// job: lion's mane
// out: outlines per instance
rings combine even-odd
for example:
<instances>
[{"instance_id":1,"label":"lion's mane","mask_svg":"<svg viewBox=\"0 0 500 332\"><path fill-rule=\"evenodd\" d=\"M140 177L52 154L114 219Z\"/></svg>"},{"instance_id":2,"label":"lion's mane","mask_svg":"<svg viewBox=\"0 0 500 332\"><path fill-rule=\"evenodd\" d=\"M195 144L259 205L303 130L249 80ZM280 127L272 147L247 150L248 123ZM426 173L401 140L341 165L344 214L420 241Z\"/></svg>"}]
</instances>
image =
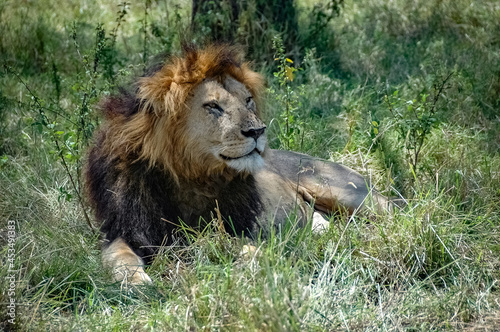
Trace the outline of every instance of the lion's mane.
<instances>
[{"instance_id":1,"label":"lion's mane","mask_svg":"<svg viewBox=\"0 0 500 332\"><path fill-rule=\"evenodd\" d=\"M232 174L230 183L222 183L224 190L219 191L217 197L191 198L192 191L182 189L193 184L210 188L220 186L220 175L231 172L219 164L207 164L205 156L189 151L185 140L191 133L186 130L186 111L189 99L197 85L207 79L221 80L228 75L242 83L254 97L256 104L260 103L264 82L261 76L250 69L238 48L225 45L214 45L201 50L191 46L185 47L181 56L173 56L146 76L140 78L131 89L123 89L118 93L106 98L100 103L105 119L88 154L84 175L87 195L98 219L102 224L101 229L109 243L120 237L133 248L139 256L148 258L156 252L158 246L169 243L180 217L185 222L192 225L199 223L199 217L209 218L215 198L232 218L234 233L240 233L251 228L256 216L262 209L252 176L240 176ZM215 173L219 178L213 180Z\"/></svg>"}]
</instances>

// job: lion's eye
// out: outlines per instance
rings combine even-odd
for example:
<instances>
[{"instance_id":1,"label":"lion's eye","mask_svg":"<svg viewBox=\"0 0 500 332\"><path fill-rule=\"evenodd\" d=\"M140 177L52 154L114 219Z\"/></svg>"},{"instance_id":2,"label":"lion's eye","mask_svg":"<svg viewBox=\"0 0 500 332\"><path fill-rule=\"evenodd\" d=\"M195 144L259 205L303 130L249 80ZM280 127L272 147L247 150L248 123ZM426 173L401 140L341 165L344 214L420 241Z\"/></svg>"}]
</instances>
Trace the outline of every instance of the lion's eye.
<instances>
[{"instance_id":1,"label":"lion's eye","mask_svg":"<svg viewBox=\"0 0 500 332\"><path fill-rule=\"evenodd\" d=\"M216 108L217 106L217 104L212 102L204 104L204 107L207 108Z\"/></svg>"},{"instance_id":2,"label":"lion's eye","mask_svg":"<svg viewBox=\"0 0 500 332\"><path fill-rule=\"evenodd\" d=\"M207 104L206 102L203 106L208 112L215 115L219 116L225 111L215 102L208 102Z\"/></svg>"},{"instance_id":3,"label":"lion's eye","mask_svg":"<svg viewBox=\"0 0 500 332\"><path fill-rule=\"evenodd\" d=\"M256 108L255 107L255 104L252 97L250 96L251 97L247 97L246 100L247 108L252 109Z\"/></svg>"}]
</instances>

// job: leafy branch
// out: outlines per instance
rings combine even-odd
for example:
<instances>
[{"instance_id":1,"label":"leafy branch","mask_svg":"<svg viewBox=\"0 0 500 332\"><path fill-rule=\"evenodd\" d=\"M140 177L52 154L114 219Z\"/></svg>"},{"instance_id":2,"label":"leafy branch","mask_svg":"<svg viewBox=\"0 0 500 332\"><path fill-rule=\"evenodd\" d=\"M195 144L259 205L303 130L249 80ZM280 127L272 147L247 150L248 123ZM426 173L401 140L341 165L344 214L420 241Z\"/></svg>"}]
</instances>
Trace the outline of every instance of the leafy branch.
<instances>
[{"instance_id":1,"label":"leafy branch","mask_svg":"<svg viewBox=\"0 0 500 332\"><path fill-rule=\"evenodd\" d=\"M56 123L49 120L45 112L46 108L42 105L43 101L35 94L24 80L20 77L18 73L14 71L4 64L5 69L16 77L19 81L26 89L31 96L40 117L40 124L47 129L50 137L55 145L58 156L70 180L72 187L76 194L86 221L92 232L94 235L96 231L92 224L88 215L79 189L66 160L64 154L64 150L61 146L59 141L60 131L55 131Z\"/></svg>"},{"instance_id":2,"label":"leafy branch","mask_svg":"<svg viewBox=\"0 0 500 332\"><path fill-rule=\"evenodd\" d=\"M432 129L439 125L438 114L438 103L443 94L447 83L455 72L451 72L438 84L433 84L433 95L432 100L429 100L429 94L421 93L418 99L407 100L405 101L398 97L399 92L397 89L390 97L387 92L384 97L384 100L387 105L390 112L395 120L395 127L399 135L399 139L404 141L403 146L406 150L410 165L416 174L419 158L424 143Z\"/></svg>"}]
</instances>

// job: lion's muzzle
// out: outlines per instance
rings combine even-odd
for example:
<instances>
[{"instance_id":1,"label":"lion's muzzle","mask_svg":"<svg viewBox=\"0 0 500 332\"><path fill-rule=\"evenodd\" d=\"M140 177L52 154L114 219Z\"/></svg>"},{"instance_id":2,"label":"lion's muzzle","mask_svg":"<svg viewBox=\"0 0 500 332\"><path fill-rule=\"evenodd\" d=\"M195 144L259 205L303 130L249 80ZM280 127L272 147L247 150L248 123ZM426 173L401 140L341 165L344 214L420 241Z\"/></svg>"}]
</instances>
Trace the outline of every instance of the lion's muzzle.
<instances>
[{"instance_id":1,"label":"lion's muzzle","mask_svg":"<svg viewBox=\"0 0 500 332\"><path fill-rule=\"evenodd\" d=\"M263 127L255 129L256 128L252 128L245 131L243 129L241 132L244 137L254 138L256 142L258 138L265 132L266 128L266 126L263 126Z\"/></svg>"}]
</instances>

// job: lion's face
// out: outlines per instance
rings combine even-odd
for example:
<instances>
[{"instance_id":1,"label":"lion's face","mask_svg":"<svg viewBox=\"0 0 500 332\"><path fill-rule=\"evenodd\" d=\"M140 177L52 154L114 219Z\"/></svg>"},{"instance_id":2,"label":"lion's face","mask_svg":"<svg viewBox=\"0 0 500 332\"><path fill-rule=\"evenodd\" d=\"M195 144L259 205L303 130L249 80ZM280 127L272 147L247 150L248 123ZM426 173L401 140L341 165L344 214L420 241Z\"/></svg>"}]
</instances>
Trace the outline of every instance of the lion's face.
<instances>
[{"instance_id":1,"label":"lion's face","mask_svg":"<svg viewBox=\"0 0 500 332\"><path fill-rule=\"evenodd\" d=\"M221 82L214 79L208 79L199 84L193 91L187 102L187 113L186 130L187 136L185 139L187 152L205 156L204 163L212 169L229 167L239 172L253 173L264 165L263 155L266 145L265 124L258 118L256 105L250 92L242 83L227 75Z\"/></svg>"}]
</instances>

